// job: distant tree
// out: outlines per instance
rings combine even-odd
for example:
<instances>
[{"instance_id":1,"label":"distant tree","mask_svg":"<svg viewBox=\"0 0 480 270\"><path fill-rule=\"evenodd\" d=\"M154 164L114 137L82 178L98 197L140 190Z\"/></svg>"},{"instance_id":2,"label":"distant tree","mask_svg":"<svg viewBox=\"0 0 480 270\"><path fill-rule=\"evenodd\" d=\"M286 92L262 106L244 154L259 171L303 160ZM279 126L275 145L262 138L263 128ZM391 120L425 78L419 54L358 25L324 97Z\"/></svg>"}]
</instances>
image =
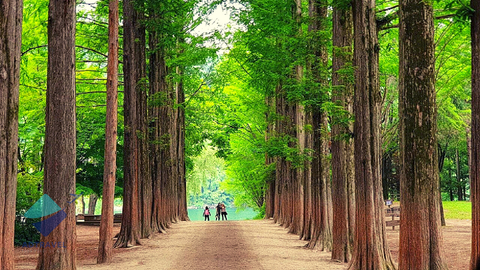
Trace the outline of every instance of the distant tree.
<instances>
[{"instance_id":1,"label":"distant tree","mask_svg":"<svg viewBox=\"0 0 480 270\"><path fill-rule=\"evenodd\" d=\"M188 213L187 208L187 199L186 178L185 155L185 101L184 84L184 80L182 77L176 86L176 100L179 105L177 109L177 140L176 153L178 160L177 159L178 189L178 196L179 201L178 208L178 216L181 221L189 221ZM177 73L181 78L183 75L183 67L177 67Z\"/></svg>"},{"instance_id":2,"label":"distant tree","mask_svg":"<svg viewBox=\"0 0 480 270\"><path fill-rule=\"evenodd\" d=\"M0 191L0 222L0 269L9 270L14 270L14 237L17 176L18 138L19 87L20 71L20 62L23 0L7 0L0 3L0 119Z\"/></svg>"},{"instance_id":3,"label":"distant tree","mask_svg":"<svg viewBox=\"0 0 480 270\"><path fill-rule=\"evenodd\" d=\"M68 204L73 199L71 194L75 194L76 164L76 126L75 73L75 0L50 0L49 5L48 36L48 58L45 148L44 193L50 196L63 210L66 214L66 218L47 236L40 237L42 242L64 243L65 248L58 248L40 247L37 270L65 270L76 269L76 229L75 204Z\"/></svg>"},{"instance_id":4,"label":"distant tree","mask_svg":"<svg viewBox=\"0 0 480 270\"><path fill-rule=\"evenodd\" d=\"M109 263L112 259L113 237L114 200L116 176L116 156L117 132L118 76L118 27L119 21L118 0L110 0L109 5L109 46L107 76L107 109L105 133L105 156L103 181L102 212L99 234L99 246L98 250L97 263Z\"/></svg>"}]
</instances>

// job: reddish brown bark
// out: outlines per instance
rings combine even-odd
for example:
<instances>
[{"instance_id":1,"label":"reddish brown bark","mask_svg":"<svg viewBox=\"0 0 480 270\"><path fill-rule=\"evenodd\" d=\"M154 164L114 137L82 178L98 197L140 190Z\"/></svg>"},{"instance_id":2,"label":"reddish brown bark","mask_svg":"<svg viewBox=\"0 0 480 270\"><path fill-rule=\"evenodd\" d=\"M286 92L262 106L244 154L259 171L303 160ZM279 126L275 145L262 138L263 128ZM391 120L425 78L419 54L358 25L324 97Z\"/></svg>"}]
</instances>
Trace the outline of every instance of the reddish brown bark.
<instances>
[{"instance_id":1,"label":"reddish brown bark","mask_svg":"<svg viewBox=\"0 0 480 270\"><path fill-rule=\"evenodd\" d=\"M314 227L312 223L312 175L312 166L311 162L307 160L305 163L304 175L303 179L304 195L304 211L303 226L302 231L300 235L300 239L308 241L312 238L313 232ZM313 132L310 130L306 132L305 143L305 149L313 149ZM313 121L311 112L306 112L305 119L305 125L312 126ZM311 154L308 155L311 157Z\"/></svg>"},{"instance_id":2,"label":"reddish brown bark","mask_svg":"<svg viewBox=\"0 0 480 270\"><path fill-rule=\"evenodd\" d=\"M89 198L88 214L90 215L94 215L95 213L96 205L98 200L98 196L94 193L90 195Z\"/></svg>"},{"instance_id":3,"label":"reddish brown bark","mask_svg":"<svg viewBox=\"0 0 480 270\"><path fill-rule=\"evenodd\" d=\"M313 231L307 247L312 248L317 248L321 250L330 250L332 241L332 213L331 192L329 172L329 164L327 160L328 150L327 114L321 109L321 105L326 99L326 95L323 91L321 86L313 90L320 104L315 104L312 115L313 138L313 147L314 151L312 163L311 195L312 205L312 212L311 214ZM326 1L320 0L311 0L309 3L309 12L311 19L309 30L314 38L311 46L311 50L314 56L310 64L312 76L317 84L325 87L328 83L327 78L323 75L328 61L328 57L325 40L320 39L318 32L326 29L327 5Z\"/></svg>"},{"instance_id":4,"label":"reddish brown bark","mask_svg":"<svg viewBox=\"0 0 480 270\"><path fill-rule=\"evenodd\" d=\"M139 220L139 189L138 170L137 125L137 104L136 89L138 77L136 68L135 47L135 34L136 24L138 23L133 0L126 0L124 3L124 58L123 62L124 80L124 173L124 191L121 229L114 247L121 247L123 248L136 245L141 244L140 240L141 234Z\"/></svg>"},{"instance_id":5,"label":"reddish brown bark","mask_svg":"<svg viewBox=\"0 0 480 270\"><path fill-rule=\"evenodd\" d=\"M188 213L187 209L186 188L185 161L185 109L184 105L185 101L185 97L183 85L183 79L178 82L176 90L176 99L179 106L177 110L177 147L176 151L177 157L177 167L178 173L177 177L178 185L178 216L179 220L184 221L189 221ZM178 68L178 74L183 77L182 67Z\"/></svg>"},{"instance_id":6,"label":"reddish brown bark","mask_svg":"<svg viewBox=\"0 0 480 270\"><path fill-rule=\"evenodd\" d=\"M292 161L287 161L285 157L277 157L276 166L276 179L275 210L274 221L289 229L293 221L293 211L299 210L294 208L294 196L296 172L292 165ZM281 84L279 84L276 89L276 112L278 116L276 126L276 136L287 138L296 138L296 133L295 121L296 117L296 104L288 102L286 99L286 93ZM290 139L288 145L290 147L295 147L294 143Z\"/></svg>"},{"instance_id":7,"label":"reddish brown bark","mask_svg":"<svg viewBox=\"0 0 480 270\"><path fill-rule=\"evenodd\" d=\"M156 31L152 30L149 37L150 48L155 48L150 54L150 96L153 102L152 109L152 115L154 123L152 142L152 162L153 199L152 220L152 227L155 232L164 232L169 226L171 221L169 214L170 206L169 202L170 190L169 181L172 175L171 164L171 137L170 128L172 120L171 99L166 78L168 71L165 61L165 49L161 44L162 34ZM156 15L152 14L149 16L153 17Z\"/></svg>"},{"instance_id":8,"label":"reddish brown bark","mask_svg":"<svg viewBox=\"0 0 480 270\"><path fill-rule=\"evenodd\" d=\"M107 108L106 117L105 140L105 148L104 171L102 205L102 215L99 232L99 246L98 250L97 263L108 263L112 261L113 235L114 196L115 189L116 171L117 115L118 93L118 23L119 19L118 0L110 0L109 5L109 46L107 72Z\"/></svg>"},{"instance_id":9,"label":"reddish brown bark","mask_svg":"<svg viewBox=\"0 0 480 270\"><path fill-rule=\"evenodd\" d=\"M135 15L137 19L135 25L135 43L134 52L135 58L136 80L137 124L137 132L136 130L138 154L137 154L139 185L139 216L139 222L141 238L149 238L152 232L151 217L153 198L152 191L153 187L151 175L149 139L149 120L147 99L148 89L146 74L146 31L143 22L145 18L144 14L139 11L135 11Z\"/></svg>"},{"instance_id":10,"label":"reddish brown bark","mask_svg":"<svg viewBox=\"0 0 480 270\"><path fill-rule=\"evenodd\" d=\"M292 172L293 174L291 180L292 184L291 199L291 208L292 224L291 222L289 233L300 234L302 231L304 215L304 191L303 187L304 183L304 168L295 168ZM300 152L301 155L305 148L305 115L304 106L298 102L296 103L293 113L293 121L297 143L296 147ZM302 17L302 0L295 0L295 8L294 17L297 23L298 35L302 35L301 21ZM299 64L295 66L295 78L298 84L302 82L304 75L303 65Z\"/></svg>"},{"instance_id":11,"label":"reddish brown bark","mask_svg":"<svg viewBox=\"0 0 480 270\"><path fill-rule=\"evenodd\" d=\"M355 199L356 203L354 249L349 269L355 270L374 269L378 270L389 269L395 269L388 247L386 239L382 189L382 181L380 173L380 107L381 99L378 75L378 55L379 49L375 16L375 0L355 0L353 5L354 25L354 45L355 83L354 106L355 118L354 129L355 139L354 144L355 166Z\"/></svg>"},{"instance_id":12,"label":"reddish brown bark","mask_svg":"<svg viewBox=\"0 0 480 270\"><path fill-rule=\"evenodd\" d=\"M318 249L324 251L330 251L332 246L332 207L331 188L329 174L329 163L327 159L328 151L328 147L327 116L325 112L313 111L313 141L314 151L312 163L311 197L312 201L312 225L313 229L311 238L306 247L313 249Z\"/></svg>"},{"instance_id":13,"label":"reddish brown bark","mask_svg":"<svg viewBox=\"0 0 480 270\"><path fill-rule=\"evenodd\" d=\"M23 1L18 0L3 1L0 7L0 191L0 232L0 269L10 270L14 270L14 237L16 197L17 177L18 131L19 89L20 53L21 47L22 17Z\"/></svg>"},{"instance_id":14,"label":"reddish brown bark","mask_svg":"<svg viewBox=\"0 0 480 270\"><path fill-rule=\"evenodd\" d=\"M265 219L269 219L274 217L275 207L275 185L276 185L274 172L267 180L267 187L265 195ZM267 95L265 98L265 103L268 109L266 113L265 118L267 122L267 128L265 134L265 140L266 142L272 137L273 133L273 125L270 119L272 113L271 109L274 105L274 101L273 97ZM273 158L269 157L267 153L265 153L265 164L268 165L274 162Z\"/></svg>"},{"instance_id":15,"label":"reddish brown bark","mask_svg":"<svg viewBox=\"0 0 480 270\"><path fill-rule=\"evenodd\" d=\"M344 118L353 113L353 86L349 81L348 75L341 75L352 63L352 57L353 21L351 9L344 10L334 6L333 17L333 72L332 79L333 89L332 100L343 109L345 113L339 112L332 117L332 193L333 201L332 260L343 262L347 262L350 260L353 247L353 227L355 214L354 211L354 195L353 140L350 139L350 133L353 129L353 124L344 124Z\"/></svg>"},{"instance_id":16,"label":"reddish brown bark","mask_svg":"<svg viewBox=\"0 0 480 270\"><path fill-rule=\"evenodd\" d=\"M422 0L400 0L399 5L400 10L399 77L400 154L401 164L400 172L401 204L402 209L401 214L399 264L399 269L430 269L435 270L448 269L441 259L441 226L440 221L438 157L436 135L437 131L436 114L435 69L433 5Z\"/></svg>"},{"instance_id":17,"label":"reddish brown bark","mask_svg":"<svg viewBox=\"0 0 480 270\"><path fill-rule=\"evenodd\" d=\"M472 69L471 73L472 83L472 104L471 137L471 154L470 159L471 165L470 169L471 189L472 215L472 245L470 269L474 270L480 269L480 1L476 0L471 0L471 8L476 11L473 14L471 23Z\"/></svg>"},{"instance_id":18,"label":"reddish brown bark","mask_svg":"<svg viewBox=\"0 0 480 270\"><path fill-rule=\"evenodd\" d=\"M37 270L51 270L60 269L65 270L76 269L76 229L75 204L68 204L73 199L71 194L75 194L76 152L75 75L75 0L50 0L49 5L48 36L48 60L47 83L46 116L44 185L43 192L51 197L63 210L67 214L65 219L49 234L41 237L41 242L61 242L66 248L56 248L40 247ZM43 220L51 217L46 215Z\"/></svg>"},{"instance_id":19,"label":"reddish brown bark","mask_svg":"<svg viewBox=\"0 0 480 270\"><path fill-rule=\"evenodd\" d=\"M275 223L281 223L281 212L280 210L282 202L282 190L284 174L284 170L285 162L283 158L279 157L275 157L275 182L274 209L274 213L273 218ZM283 115L283 110L284 98L282 94L282 86L279 82L276 87L275 92L275 113L278 115ZM283 133L283 120L277 117L275 125L274 135L278 136Z\"/></svg>"}]
</instances>

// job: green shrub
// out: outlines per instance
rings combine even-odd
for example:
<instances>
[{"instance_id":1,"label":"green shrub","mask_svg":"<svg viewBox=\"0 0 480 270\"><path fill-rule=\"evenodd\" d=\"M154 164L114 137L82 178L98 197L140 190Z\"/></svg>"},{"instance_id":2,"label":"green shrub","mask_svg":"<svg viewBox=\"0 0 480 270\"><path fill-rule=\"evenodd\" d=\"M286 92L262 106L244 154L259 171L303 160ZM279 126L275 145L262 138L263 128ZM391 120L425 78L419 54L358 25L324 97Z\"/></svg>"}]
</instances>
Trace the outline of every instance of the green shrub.
<instances>
[{"instance_id":1,"label":"green shrub","mask_svg":"<svg viewBox=\"0 0 480 270\"><path fill-rule=\"evenodd\" d=\"M15 237L14 241L15 245L22 245L25 243L39 242L40 238L40 234L32 224L41 220L40 218L34 219L23 218L23 216L28 209L42 196L42 185L43 175L41 174L18 174L17 179L18 179L17 190L16 208L15 233Z\"/></svg>"},{"instance_id":2,"label":"green shrub","mask_svg":"<svg viewBox=\"0 0 480 270\"><path fill-rule=\"evenodd\" d=\"M33 223L38 222L42 219L41 218L38 218L34 219L25 219L25 221L19 221L18 218L15 222L15 233L14 242L15 246L21 246L25 243L29 244L32 243L39 242L40 240L40 234L37 230L33 225Z\"/></svg>"}]
</instances>

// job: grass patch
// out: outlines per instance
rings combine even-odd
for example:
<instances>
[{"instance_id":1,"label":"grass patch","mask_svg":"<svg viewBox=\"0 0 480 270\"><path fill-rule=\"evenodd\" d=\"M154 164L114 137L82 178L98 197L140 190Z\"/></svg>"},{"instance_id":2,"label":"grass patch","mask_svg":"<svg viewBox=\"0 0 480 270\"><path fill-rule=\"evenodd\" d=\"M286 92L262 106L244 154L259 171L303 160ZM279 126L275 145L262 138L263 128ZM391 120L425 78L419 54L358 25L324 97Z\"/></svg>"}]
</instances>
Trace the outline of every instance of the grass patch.
<instances>
[{"instance_id":1,"label":"grass patch","mask_svg":"<svg viewBox=\"0 0 480 270\"><path fill-rule=\"evenodd\" d=\"M444 201L443 204L444 209L445 219L463 219L461 220L471 219L472 211L471 206L471 202L465 201Z\"/></svg>"}]
</instances>

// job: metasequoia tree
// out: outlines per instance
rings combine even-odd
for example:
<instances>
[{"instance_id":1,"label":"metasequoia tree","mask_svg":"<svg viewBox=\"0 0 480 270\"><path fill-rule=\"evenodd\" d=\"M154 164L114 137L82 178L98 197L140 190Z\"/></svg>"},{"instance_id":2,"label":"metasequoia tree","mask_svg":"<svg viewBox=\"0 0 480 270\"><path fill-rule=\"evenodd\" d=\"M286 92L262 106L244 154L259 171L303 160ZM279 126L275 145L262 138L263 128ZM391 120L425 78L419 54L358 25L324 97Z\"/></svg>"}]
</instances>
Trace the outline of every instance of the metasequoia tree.
<instances>
[{"instance_id":1,"label":"metasequoia tree","mask_svg":"<svg viewBox=\"0 0 480 270\"><path fill-rule=\"evenodd\" d=\"M333 208L333 233L332 260L343 262L348 262L351 257L354 231L355 213L355 208L353 140L349 137L354 125L349 122L345 123L344 118L349 117L353 112L353 86L349 81L347 69L352 65L352 56L353 22L352 13L350 5L341 6L337 4L333 10L333 67L332 82L333 86L332 100L344 110L333 113L332 118L332 186Z\"/></svg>"},{"instance_id":2,"label":"metasequoia tree","mask_svg":"<svg viewBox=\"0 0 480 270\"><path fill-rule=\"evenodd\" d=\"M265 194L265 219L269 219L274 217L275 207L275 199L276 195L275 192L276 186L275 175L274 171L268 178L267 188ZM267 126L265 132L265 141L267 142L273 135L274 129L274 125L270 119L273 114L272 110L274 103L274 97L273 97L267 93L265 96L265 103L268 109L265 114L265 118L267 122ZM270 157L267 152L265 155L265 164L268 165L274 162L274 158ZM302 227L305 228L305 226Z\"/></svg>"},{"instance_id":3,"label":"metasequoia tree","mask_svg":"<svg viewBox=\"0 0 480 270\"><path fill-rule=\"evenodd\" d=\"M69 204L72 200L71 194L75 194L76 154L75 72L75 0L50 0L49 5L48 36L48 60L47 83L45 146L44 193L50 196L63 210L66 218L47 236L42 235L41 242L62 243L66 248L40 247L37 270L63 270L76 269L76 229L75 204ZM45 216L44 220L51 217L56 218L52 216ZM60 215L63 213L59 212L52 215Z\"/></svg>"},{"instance_id":4,"label":"metasequoia tree","mask_svg":"<svg viewBox=\"0 0 480 270\"><path fill-rule=\"evenodd\" d=\"M471 134L471 152L470 161L471 165L470 169L471 189L472 215L472 245L470 269L472 270L480 269L480 1L476 0L471 0L471 7L474 11L471 23L471 44L472 58L471 62L472 66L471 76L472 82L472 101Z\"/></svg>"},{"instance_id":5,"label":"metasequoia tree","mask_svg":"<svg viewBox=\"0 0 480 270\"><path fill-rule=\"evenodd\" d=\"M302 183L303 181L303 221L302 230L300 234L300 239L307 241L310 241L312 237L314 229L313 222L313 216L312 209L313 205L312 196L312 164L308 158L304 163L304 169ZM305 133L305 140L304 147L307 149L313 149L313 133L314 132L310 131ZM307 109L305 116L304 125L312 126L313 121L312 112ZM309 158L311 158L313 154L309 154ZM307 68L308 70L308 63Z\"/></svg>"},{"instance_id":6,"label":"metasequoia tree","mask_svg":"<svg viewBox=\"0 0 480 270\"><path fill-rule=\"evenodd\" d=\"M176 152L177 156L178 192L178 216L179 220L184 221L189 221L188 213L187 209L186 186L185 149L185 95L184 90L183 79L180 79L176 86L176 98L178 106L177 111L177 122L176 120L177 127L177 147ZM177 67L177 73L181 78L183 74L182 67Z\"/></svg>"},{"instance_id":7,"label":"metasequoia tree","mask_svg":"<svg viewBox=\"0 0 480 270\"><path fill-rule=\"evenodd\" d=\"M113 236L114 195L115 190L116 154L117 123L118 83L118 22L119 18L118 5L118 0L110 0L109 5L109 35L108 54L107 77L107 104L106 117L105 140L105 149L103 189L102 212L102 216L99 233L99 243L97 263L106 263L111 262L112 258Z\"/></svg>"},{"instance_id":8,"label":"metasequoia tree","mask_svg":"<svg viewBox=\"0 0 480 270\"><path fill-rule=\"evenodd\" d=\"M312 111L313 145L314 152L313 154L310 190L311 194L311 217L312 235L307 247L330 251L332 240L332 214L331 189L329 175L329 165L327 160L328 150L327 114L321 107L325 99L324 89L328 84L325 70L328 60L326 45L325 41L319 38L319 31L326 30L327 9L327 5L326 1L320 0L311 0L309 3L309 12L311 19L309 27L309 31L312 35L315 42L311 46L312 59L310 62L312 77L316 85L313 91L315 100Z\"/></svg>"},{"instance_id":9,"label":"metasequoia tree","mask_svg":"<svg viewBox=\"0 0 480 270\"><path fill-rule=\"evenodd\" d=\"M136 24L139 23L137 19L137 13L134 7L134 0L126 0L124 3L124 57L123 61L124 81L124 159L124 193L121 229L114 247L126 247L139 244L141 236L139 222L139 190L138 169L137 126L137 96L136 89L138 78L135 50L136 49L135 34Z\"/></svg>"},{"instance_id":10,"label":"metasequoia tree","mask_svg":"<svg viewBox=\"0 0 480 270\"><path fill-rule=\"evenodd\" d=\"M440 212L438 197L439 187L438 175L436 105L435 78L435 68L433 10L432 4L422 0L400 0L399 77L399 107L400 129L400 151L401 167L400 171L401 201L402 210L401 215L399 265L399 269L446 269L441 258L441 235Z\"/></svg>"},{"instance_id":11,"label":"metasequoia tree","mask_svg":"<svg viewBox=\"0 0 480 270\"><path fill-rule=\"evenodd\" d=\"M0 194L0 269L10 270L14 270L14 239L16 192L17 181L18 129L19 91L19 81L22 21L23 0L8 0L2 2L0 6L0 188L2 191Z\"/></svg>"},{"instance_id":12,"label":"metasequoia tree","mask_svg":"<svg viewBox=\"0 0 480 270\"><path fill-rule=\"evenodd\" d=\"M144 13L140 10L134 10L136 20L134 25L135 27L135 45L133 54L135 55L136 83L135 91L136 95L137 125L136 129L137 145L137 164L139 187L139 210L140 218L139 222L141 238L147 238L152 234L151 218L153 198L152 189L153 186L152 181L150 159L149 122L148 106L147 102L148 98L148 89L146 69L146 31L144 23L145 19Z\"/></svg>"},{"instance_id":13,"label":"metasequoia tree","mask_svg":"<svg viewBox=\"0 0 480 270\"><path fill-rule=\"evenodd\" d=\"M300 234L302 230L304 215L303 185L304 169L302 168L298 168L293 172L291 197L292 203L292 221L289 232L295 234ZM305 115L304 106L299 102L296 103L294 114L294 118L298 148L301 154L305 148L305 132L304 128L305 124ZM303 35L302 34L301 22L302 16L302 0L295 0L295 5L293 15L296 22L299 36ZM302 64L296 64L294 74L295 80L300 84L304 76L304 69Z\"/></svg>"},{"instance_id":14,"label":"metasequoia tree","mask_svg":"<svg viewBox=\"0 0 480 270\"><path fill-rule=\"evenodd\" d=\"M162 33L154 29L149 32L149 42L151 51L150 56L150 95L154 103L152 110L152 115L154 123L152 142L152 157L153 161L152 166L153 194L152 226L155 231L162 232L169 227L170 221L167 215L168 208L167 205L168 180L172 177L170 148L171 138L170 129L173 113L171 109L171 94L168 88L166 78L168 70L165 60L165 49L162 38ZM157 21L161 20L155 12L150 14L151 18L157 17Z\"/></svg>"},{"instance_id":15,"label":"metasequoia tree","mask_svg":"<svg viewBox=\"0 0 480 270\"><path fill-rule=\"evenodd\" d=\"M374 269L380 270L387 269L395 269L386 240L385 224L382 189L382 180L380 174L380 119L379 121L381 99L378 76L379 70L378 62L379 50L375 17L375 0L354 0L353 10L354 24L354 45L355 84L354 105L355 120L354 127L355 183L355 198L356 204L354 246L354 251L348 268L353 270Z\"/></svg>"}]
</instances>

